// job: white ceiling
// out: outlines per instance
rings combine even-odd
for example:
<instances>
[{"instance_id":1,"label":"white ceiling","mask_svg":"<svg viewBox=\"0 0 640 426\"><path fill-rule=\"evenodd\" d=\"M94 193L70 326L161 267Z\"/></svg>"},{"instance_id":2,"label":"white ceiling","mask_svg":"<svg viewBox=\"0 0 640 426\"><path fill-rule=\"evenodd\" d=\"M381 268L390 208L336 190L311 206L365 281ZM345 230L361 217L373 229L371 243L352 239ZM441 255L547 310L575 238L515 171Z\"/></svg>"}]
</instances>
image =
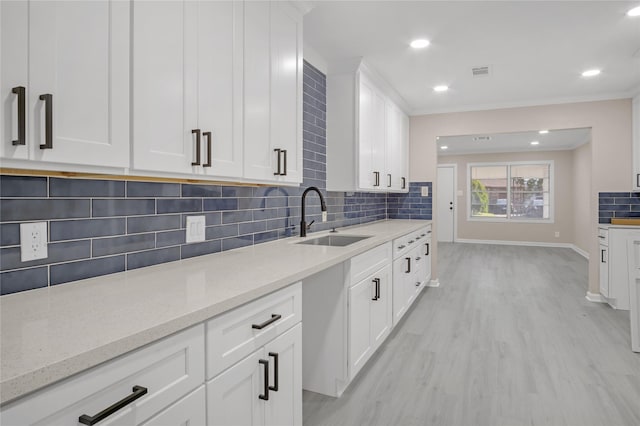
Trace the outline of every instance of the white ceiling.
<instances>
[{"instance_id":1,"label":"white ceiling","mask_svg":"<svg viewBox=\"0 0 640 426\"><path fill-rule=\"evenodd\" d=\"M469 110L629 97L640 89L640 17L627 17L626 12L634 6L640 6L640 0L624 1L315 1L313 9L304 18L304 43L330 64L336 60L361 57L397 90L412 114ZM492 66L492 76L472 78L471 67L485 65ZM432 43L426 49L414 50L407 43L416 38L428 38ZM581 72L591 68L602 68L602 75L590 78L581 77ZM440 84L450 85L450 91L436 94L432 88Z\"/></svg>"},{"instance_id":2,"label":"white ceiling","mask_svg":"<svg viewBox=\"0 0 640 426\"><path fill-rule=\"evenodd\" d=\"M537 131L510 133L503 133L487 135L470 135L439 137L437 142L439 156L485 153L506 152L542 151L559 150L571 150L591 141L591 130L587 128L575 129L549 130L548 134L541 134ZM533 146L529 143L533 141L538 141L539 145ZM441 146L447 146L447 150L442 150ZM482 140L488 136L491 140Z\"/></svg>"}]
</instances>

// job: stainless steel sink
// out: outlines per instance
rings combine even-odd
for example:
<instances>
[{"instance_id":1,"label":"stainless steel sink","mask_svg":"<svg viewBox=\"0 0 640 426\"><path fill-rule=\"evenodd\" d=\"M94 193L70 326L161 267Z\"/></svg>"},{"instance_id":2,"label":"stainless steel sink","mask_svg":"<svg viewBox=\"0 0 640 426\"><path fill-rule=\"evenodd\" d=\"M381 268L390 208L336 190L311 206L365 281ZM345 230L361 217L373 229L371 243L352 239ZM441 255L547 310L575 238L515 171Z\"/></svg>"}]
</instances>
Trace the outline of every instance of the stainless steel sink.
<instances>
[{"instance_id":1,"label":"stainless steel sink","mask_svg":"<svg viewBox=\"0 0 640 426\"><path fill-rule=\"evenodd\" d=\"M317 245L330 246L343 247L360 241L371 237L369 236L361 236L339 235L325 235L327 236L320 237L299 242L296 244Z\"/></svg>"}]
</instances>

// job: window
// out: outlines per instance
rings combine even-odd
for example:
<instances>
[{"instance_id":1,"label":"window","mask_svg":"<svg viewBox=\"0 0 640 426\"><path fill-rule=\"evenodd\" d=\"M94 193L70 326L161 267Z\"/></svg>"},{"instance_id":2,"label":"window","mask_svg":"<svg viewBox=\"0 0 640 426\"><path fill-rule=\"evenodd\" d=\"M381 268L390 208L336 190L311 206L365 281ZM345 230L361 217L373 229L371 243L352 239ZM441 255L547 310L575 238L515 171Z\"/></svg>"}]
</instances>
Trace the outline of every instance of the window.
<instances>
[{"instance_id":1,"label":"window","mask_svg":"<svg viewBox=\"0 0 640 426\"><path fill-rule=\"evenodd\" d=\"M469 207L469 218L478 220L517 221L552 221L552 180L553 162L547 162L526 163L522 162L512 163L476 163L468 165L469 185L468 193L470 194Z\"/></svg>"}]
</instances>

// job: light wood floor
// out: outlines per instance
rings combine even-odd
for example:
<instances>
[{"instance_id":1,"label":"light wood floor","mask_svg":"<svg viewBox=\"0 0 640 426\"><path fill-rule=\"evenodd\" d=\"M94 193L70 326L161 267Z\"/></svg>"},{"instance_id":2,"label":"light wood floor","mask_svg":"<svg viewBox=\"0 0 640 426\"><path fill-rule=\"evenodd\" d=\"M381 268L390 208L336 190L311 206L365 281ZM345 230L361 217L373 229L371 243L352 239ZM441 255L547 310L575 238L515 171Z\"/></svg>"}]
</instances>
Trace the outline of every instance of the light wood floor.
<instances>
[{"instance_id":1,"label":"light wood floor","mask_svg":"<svg viewBox=\"0 0 640 426\"><path fill-rule=\"evenodd\" d=\"M587 261L570 249L439 243L440 288L426 288L405 318L339 399L304 391L304 426L326 425L640 425L640 354L631 353L629 313L585 300L587 285Z\"/></svg>"}]
</instances>

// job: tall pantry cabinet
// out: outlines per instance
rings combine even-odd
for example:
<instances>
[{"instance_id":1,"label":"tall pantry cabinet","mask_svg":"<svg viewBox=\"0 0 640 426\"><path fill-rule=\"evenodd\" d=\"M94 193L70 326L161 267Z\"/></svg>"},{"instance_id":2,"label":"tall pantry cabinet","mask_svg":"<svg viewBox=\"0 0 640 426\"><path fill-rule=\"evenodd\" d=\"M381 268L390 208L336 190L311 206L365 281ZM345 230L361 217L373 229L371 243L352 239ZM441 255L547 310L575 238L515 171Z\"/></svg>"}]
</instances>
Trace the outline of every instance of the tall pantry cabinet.
<instances>
[{"instance_id":1,"label":"tall pantry cabinet","mask_svg":"<svg viewBox=\"0 0 640 426\"><path fill-rule=\"evenodd\" d=\"M0 6L0 85L1 89L0 116L2 122L0 140L0 157L4 159L117 167L129 167L129 113L130 3L125 1L60 2L56 1L1 1Z\"/></svg>"}]
</instances>

